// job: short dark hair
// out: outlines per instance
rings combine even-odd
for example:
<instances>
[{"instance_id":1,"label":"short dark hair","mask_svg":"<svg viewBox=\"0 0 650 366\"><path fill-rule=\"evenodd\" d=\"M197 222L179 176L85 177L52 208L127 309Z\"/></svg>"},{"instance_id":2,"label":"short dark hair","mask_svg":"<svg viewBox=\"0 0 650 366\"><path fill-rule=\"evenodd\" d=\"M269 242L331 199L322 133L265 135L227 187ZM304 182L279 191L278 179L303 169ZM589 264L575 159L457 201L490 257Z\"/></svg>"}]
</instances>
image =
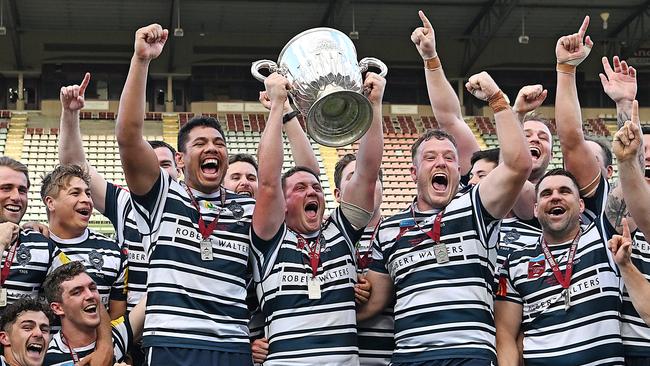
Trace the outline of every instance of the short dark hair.
<instances>
[{"instance_id":1,"label":"short dark hair","mask_svg":"<svg viewBox=\"0 0 650 366\"><path fill-rule=\"evenodd\" d=\"M9 168L13 170L24 174L26 178L27 182L27 186L29 189L30 185L30 182L29 177L28 170L27 166L20 162L7 156L4 156L0 157L0 166L4 166Z\"/></svg>"},{"instance_id":2,"label":"short dark hair","mask_svg":"<svg viewBox=\"0 0 650 366\"><path fill-rule=\"evenodd\" d=\"M87 273L83 264L79 261L72 261L59 267L50 273L46 278L43 284L44 295L49 303L56 302L62 302L62 291L61 284L66 281L68 281L77 276L84 273Z\"/></svg>"},{"instance_id":3,"label":"short dark hair","mask_svg":"<svg viewBox=\"0 0 650 366\"><path fill-rule=\"evenodd\" d=\"M446 132L440 129L429 129L422 134L413 144L411 147L411 156L413 161L415 161L416 154L418 149L422 143L436 137L437 140L443 140L448 139L456 149L457 145L454 137Z\"/></svg>"},{"instance_id":4,"label":"short dark hair","mask_svg":"<svg viewBox=\"0 0 650 366\"><path fill-rule=\"evenodd\" d=\"M602 157L605 167L612 165L613 159L611 148L609 142L603 138L590 136L585 136L585 140L593 142L600 146L602 153Z\"/></svg>"},{"instance_id":5,"label":"short dark hair","mask_svg":"<svg viewBox=\"0 0 650 366\"><path fill-rule=\"evenodd\" d=\"M85 169L78 165L74 164L68 164L66 165L58 165L49 173L43 178L42 185L40 192L41 197L43 200L48 196L56 197L61 189L65 188L68 185L71 178L76 177L84 181L90 187L90 175Z\"/></svg>"},{"instance_id":6,"label":"short dark hair","mask_svg":"<svg viewBox=\"0 0 650 366\"><path fill-rule=\"evenodd\" d=\"M258 169L258 165L256 159L250 154L242 153L238 153L236 154L230 155L228 160L229 164L230 165L236 162L244 162L249 164L253 166L257 173Z\"/></svg>"},{"instance_id":7,"label":"short dark hair","mask_svg":"<svg viewBox=\"0 0 650 366\"><path fill-rule=\"evenodd\" d=\"M526 114L525 114L523 119L521 123L522 125L526 122L531 121L536 121L541 123L545 125L549 130L552 134L552 124L550 120L540 113L534 112L530 112Z\"/></svg>"},{"instance_id":8,"label":"short dark hair","mask_svg":"<svg viewBox=\"0 0 650 366\"><path fill-rule=\"evenodd\" d=\"M335 165L334 176L334 182L336 188L340 189L342 178L343 171L351 162L356 161L356 155L351 153L347 153L337 161ZM378 173L379 180L383 183L383 173L381 168Z\"/></svg>"},{"instance_id":9,"label":"short dark hair","mask_svg":"<svg viewBox=\"0 0 650 366\"><path fill-rule=\"evenodd\" d=\"M650 126L646 125L642 125L641 128L642 134L645 135L650 135Z\"/></svg>"},{"instance_id":10,"label":"short dark hair","mask_svg":"<svg viewBox=\"0 0 650 366\"><path fill-rule=\"evenodd\" d=\"M0 330L7 331L21 314L28 311L43 312L51 324L53 321L53 316L51 311L47 305L32 298L23 298L9 305L3 309L2 315L0 318Z\"/></svg>"},{"instance_id":11,"label":"short dark hair","mask_svg":"<svg viewBox=\"0 0 650 366\"><path fill-rule=\"evenodd\" d=\"M320 184L320 179L318 175L313 171L309 168L304 166L294 166L282 174L281 181L282 186L283 190L285 189L286 179L299 172L307 172L313 175L318 181Z\"/></svg>"},{"instance_id":12,"label":"short dark hair","mask_svg":"<svg viewBox=\"0 0 650 366\"><path fill-rule=\"evenodd\" d=\"M580 191L580 187L577 180L573 174L566 170L562 168L557 168L549 170L545 173L535 186L535 194L537 195L539 192L539 187L542 181L548 177L551 176L565 176L571 179L571 180L575 186L577 191L579 192Z\"/></svg>"},{"instance_id":13,"label":"short dark hair","mask_svg":"<svg viewBox=\"0 0 650 366\"><path fill-rule=\"evenodd\" d=\"M164 141L156 140L149 140L148 142L153 149L162 148L166 148L171 152L172 156L173 159L176 154L176 150L169 144Z\"/></svg>"},{"instance_id":14,"label":"short dark hair","mask_svg":"<svg viewBox=\"0 0 650 366\"><path fill-rule=\"evenodd\" d=\"M184 125L183 125L179 131L177 139L177 148L179 152L186 152L185 146L189 134L194 128L203 126L216 129L222 136L225 143L226 140L226 136L219 121L215 117L202 116L198 116L193 118Z\"/></svg>"},{"instance_id":15,"label":"short dark hair","mask_svg":"<svg viewBox=\"0 0 650 366\"><path fill-rule=\"evenodd\" d=\"M472 154L471 161L472 167L477 161L481 160L485 160L493 163L497 165L499 164L500 154L500 148L494 148L490 149L476 151Z\"/></svg>"}]
</instances>

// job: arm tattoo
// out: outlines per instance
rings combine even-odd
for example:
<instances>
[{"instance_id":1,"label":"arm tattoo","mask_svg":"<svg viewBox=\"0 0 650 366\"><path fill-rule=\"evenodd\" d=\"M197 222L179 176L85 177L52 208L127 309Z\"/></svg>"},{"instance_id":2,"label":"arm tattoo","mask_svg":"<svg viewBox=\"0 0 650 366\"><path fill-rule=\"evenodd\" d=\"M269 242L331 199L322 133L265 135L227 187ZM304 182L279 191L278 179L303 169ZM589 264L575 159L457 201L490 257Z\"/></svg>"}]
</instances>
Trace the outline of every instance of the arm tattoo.
<instances>
[{"instance_id":1,"label":"arm tattoo","mask_svg":"<svg viewBox=\"0 0 650 366\"><path fill-rule=\"evenodd\" d=\"M622 232L622 219L630 216L625 203L622 197L618 197L613 191L608 197L605 209L605 213L606 217L612 225L616 230L618 232Z\"/></svg>"},{"instance_id":2,"label":"arm tattoo","mask_svg":"<svg viewBox=\"0 0 650 366\"><path fill-rule=\"evenodd\" d=\"M618 129L621 129L625 123L627 121L631 119L630 114L624 111L621 111L617 113L617 125Z\"/></svg>"}]
</instances>

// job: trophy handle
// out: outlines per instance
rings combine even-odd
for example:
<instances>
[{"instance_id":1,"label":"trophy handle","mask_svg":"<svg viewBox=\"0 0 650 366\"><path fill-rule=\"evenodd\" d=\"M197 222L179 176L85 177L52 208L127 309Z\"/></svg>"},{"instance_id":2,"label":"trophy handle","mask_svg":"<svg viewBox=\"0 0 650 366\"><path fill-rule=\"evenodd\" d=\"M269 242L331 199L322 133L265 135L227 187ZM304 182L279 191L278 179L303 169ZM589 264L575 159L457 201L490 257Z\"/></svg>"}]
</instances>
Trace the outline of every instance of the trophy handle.
<instances>
[{"instance_id":1,"label":"trophy handle","mask_svg":"<svg viewBox=\"0 0 650 366\"><path fill-rule=\"evenodd\" d=\"M361 70L361 72L363 72L367 71L369 66L373 66L379 68L380 70L379 75L383 77L387 76L388 68L383 62L376 58L372 57L366 57L359 61L359 65Z\"/></svg>"},{"instance_id":2,"label":"trophy handle","mask_svg":"<svg viewBox=\"0 0 650 366\"><path fill-rule=\"evenodd\" d=\"M278 66L274 61L268 60L259 60L252 63L251 68L251 73L254 78L261 82L265 82L263 81L267 78L258 71L261 69L267 69L273 72L278 71Z\"/></svg>"}]
</instances>

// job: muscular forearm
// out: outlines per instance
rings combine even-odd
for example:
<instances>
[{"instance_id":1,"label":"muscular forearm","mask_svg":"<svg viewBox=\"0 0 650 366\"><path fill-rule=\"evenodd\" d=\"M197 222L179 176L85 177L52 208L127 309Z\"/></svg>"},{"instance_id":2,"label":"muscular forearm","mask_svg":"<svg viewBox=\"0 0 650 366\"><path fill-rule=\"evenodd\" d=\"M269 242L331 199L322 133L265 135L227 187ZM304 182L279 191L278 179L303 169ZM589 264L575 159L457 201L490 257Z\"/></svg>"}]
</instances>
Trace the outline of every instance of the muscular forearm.
<instances>
[{"instance_id":1,"label":"muscular forearm","mask_svg":"<svg viewBox=\"0 0 650 366\"><path fill-rule=\"evenodd\" d=\"M507 166L516 171L522 171L529 170L531 165L528 148L520 125L511 109L508 109L495 113L495 121L497 125L497 135L501 149L501 155L502 163Z\"/></svg>"},{"instance_id":2,"label":"muscular forearm","mask_svg":"<svg viewBox=\"0 0 650 366\"><path fill-rule=\"evenodd\" d=\"M520 363L521 356L520 356L516 338L515 338L510 335L502 335L497 330L497 348L498 364L501 366L518 366Z\"/></svg>"},{"instance_id":3,"label":"muscular forearm","mask_svg":"<svg viewBox=\"0 0 650 366\"><path fill-rule=\"evenodd\" d=\"M555 115L558 135L562 149L570 148L578 144L584 143L584 136L582 130L582 120L575 79L575 74L569 74L562 72L557 72L557 87L555 109Z\"/></svg>"},{"instance_id":4,"label":"muscular forearm","mask_svg":"<svg viewBox=\"0 0 650 366\"><path fill-rule=\"evenodd\" d=\"M300 125L298 119L295 117L284 125L284 130L289 141L292 153L296 166L303 166L309 168L317 174L320 174L320 169L317 160L310 142L307 136ZM288 112L286 109L284 113Z\"/></svg>"},{"instance_id":5,"label":"muscular forearm","mask_svg":"<svg viewBox=\"0 0 650 366\"><path fill-rule=\"evenodd\" d=\"M126 82L121 96L117 121L116 137L119 144L138 144L142 141L144 123L143 118L145 112L146 100L146 84L149 65L150 61L146 60L141 60L134 56L131 61L130 67Z\"/></svg>"},{"instance_id":6,"label":"muscular forearm","mask_svg":"<svg viewBox=\"0 0 650 366\"><path fill-rule=\"evenodd\" d=\"M644 232L650 235L650 208L647 203L650 202L650 189L645 181L643 172L636 162L636 160L619 161L619 170L621 189L626 206L638 228Z\"/></svg>"},{"instance_id":7,"label":"muscular forearm","mask_svg":"<svg viewBox=\"0 0 650 366\"><path fill-rule=\"evenodd\" d=\"M650 304L647 300L650 296L650 284L643 275L636 267L633 263L629 262L627 265L619 267L626 287L635 308L646 324L650 324Z\"/></svg>"},{"instance_id":8,"label":"muscular forearm","mask_svg":"<svg viewBox=\"0 0 650 366\"><path fill-rule=\"evenodd\" d=\"M435 70L425 70L425 74L429 98L433 111L435 117L441 129L456 137L462 174L466 174L471 168L471 158L472 154L480 149L480 148L470 128L463 120L459 101L456 93L447 79L442 68Z\"/></svg>"},{"instance_id":9,"label":"muscular forearm","mask_svg":"<svg viewBox=\"0 0 650 366\"><path fill-rule=\"evenodd\" d=\"M65 109L62 109L59 133L59 141L58 146L59 162L62 164L75 164L84 166L87 163L82 144L82 139L79 126L79 111L73 111Z\"/></svg>"}]
</instances>

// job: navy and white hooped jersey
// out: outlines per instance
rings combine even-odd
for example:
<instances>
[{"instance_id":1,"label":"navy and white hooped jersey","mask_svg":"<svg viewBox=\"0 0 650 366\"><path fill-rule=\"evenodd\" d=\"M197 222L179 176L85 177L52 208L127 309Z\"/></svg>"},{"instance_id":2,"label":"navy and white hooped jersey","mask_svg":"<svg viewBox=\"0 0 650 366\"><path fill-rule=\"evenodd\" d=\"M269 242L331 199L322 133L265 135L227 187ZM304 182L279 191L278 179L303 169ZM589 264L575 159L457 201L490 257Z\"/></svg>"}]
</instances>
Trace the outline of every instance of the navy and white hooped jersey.
<instances>
[{"instance_id":1,"label":"navy and white hooped jersey","mask_svg":"<svg viewBox=\"0 0 650 366\"><path fill-rule=\"evenodd\" d=\"M115 229L117 241L123 250L127 249L128 257L127 310L131 311L139 302L146 293L146 289L148 265L148 256L144 249L149 246L146 242L150 238L140 234L133 216L130 194L126 189L108 182L107 183L105 201L105 209L104 214L110 221Z\"/></svg>"},{"instance_id":2,"label":"navy and white hooped jersey","mask_svg":"<svg viewBox=\"0 0 650 366\"><path fill-rule=\"evenodd\" d=\"M185 187L171 178L167 172L161 169L161 174L149 193L144 196L131 195L135 220L142 235L149 235L151 248L145 247L145 252L149 253L149 264L147 290L147 303L143 347L165 347L194 348L251 354L248 328L249 314L246 303L246 290L247 268L250 242L249 233L254 200L222 189L208 195L192 189L192 195L196 198L200 211L195 208ZM207 225L218 217L218 224L211 236L213 260L201 260L201 237L198 225L199 213Z\"/></svg>"},{"instance_id":3,"label":"navy and white hooped jersey","mask_svg":"<svg viewBox=\"0 0 650 366\"><path fill-rule=\"evenodd\" d=\"M363 231L353 228L342 213L341 208L336 208L322 226L320 238L320 256L316 276L320 284L321 299L308 299L308 283L313 278L308 245L300 248L297 235L283 224L276 235L269 241L261 240L252 232L254 270L254 279L257 284L257 292L266 321L265 334L269 341L269 354L264 365L358 365L358 355L354 290L356 275L353 243L357 241Z\"/></svg>"},{"instance_id":4,"label":"navy and white hooped jersey","mask_svg":"<svg viewBox=\"0 0 650 366\"><path fill-rule=\"evenodd\" d=\"M133 336L131 326L126 317L120 317L111 321L112 331L112 339L114 347L114 358L115 362L121 362L127 354L133 341ZM62 340L60 331L53 335L49 345L47 351L43 364L45 366L74 366L72 355L68 346ZM86 346L74 349L79 359L89 355L95 350L95 341Z\"/></svg>"},{"instance_id":5,"label":"navy and white hooped jersey","mask_svg":"<svg viewBox=\"0 0 650 366\"><path fill-rule=\"evenodd\" d=\"M621 333L625 350L626 357L641 357L645 358L650 357L650 328L644 321L637 312L625 287L623 289L623 305L621 313ZM650 245L641 231L637 230L635 234L632 249L632 261L647 280L650 281Z\"/></svg>"},{"instance_id":6,"label":"navy and white hooped jersey","mask_svg":"<svg viewBox=\"0 0 650 366\"><path fill-rule=\"evenodd\" d=\"M539 223L536 219L526 221L522 220L517 217L506 218L501 220L500 225L499 242L497 250L497 261L495 273L496 275L496 284L503 273L502 269L505 262L510 253L527 245L537 242L541 234L541 230Z\"/></svg>"},{"instance_id":7,"label":"navy and white hooped jersey","mask_svg":"<svg viewBox=\"0 0 650 366\"><path fill-rule=\"evenodd\" d=\"M497 301L512 301L522 305L523 356L526 366L547 365L623 365L624 361L619 322L621 301L620 292L620 281L615 264L605 243L611 234L611 228L605 228L598 220L583 229L576 251L569 290L570 306L566 310L563 290L544 255L540 242L525 247L512 253L505 267L507 275L507 294L498 296ZM551 252L564 276L571 242L550 246Z\"/></svg>"},{"instance_id":8,"label":"navy and white hooped jersey","mask_svg":"<svg viewBox=\"0 0 650 366\"><path fill-rule=\"evenodd\" d=\"M475 358L496 361L495 332L493 309L493 287L498 235L498 222L487 213L480 200L478 186L472 186L458 193L445 208L441 226L441 244L445 244L449 261L445 263L437 263L433 240L425 233L431 230L438 211L418 212L415 203L406 210L383 221L375 238L371 270L390 275L396 292L395 316L395 338L396 346L392 362L419 362L455 358Z\"/></svg>"},{"instance_id":9,"label":"navy and white hooped jersey","mask_svg":"<svg viewBox=\"0 0 650 366\"><path fill-rule=\"evenodd\" d=\"M22 298L27 298L38 299L41 287L53 262L58 254L58 249L54 243L49 240L37 231L21 229L18 242L13 245L17 245L13 262L10 268L9 275L2 287L6 288L7 292L7 304L11 304ZM2 254L2 259L0 262L0 268L4 267L8 251L6 249Z\"/></svg>"},{"instance_id":10,"label":"navy and white hooped jersey","mask_svg":"<svg viewBox=\"0 0 650 366\"><path fill-rule=\"evenodd\" d=\"M379 314L370 319L365 320L357 324L357 330L360 366L382 366L389 365L395 345L394 338L394 324L393 301L391 304ZM368 269L365 258L372 260L372 246L373 234L376 232L374 227L367 227L364 231L362 236L357 243L357 274L363 274L367 273ZM365 263L366 267L362 268Z\"/></svg>"},{"instance_id":11,"label":"navy and white hooped jersey","mask_svg":"<svg viewBox=\"0 0 650 366\"><path fill-rule=\"evenodd\" d=\"M82 236L70 239L60 239L54 233L50 232L50 240L59 248L60 252L53 264L51 271L66 263L73 261L79 261L83 263L89 276L95 281L102 303L108 308L110 300L126 301L126 282L128 267L126 254L115 241L99 233L86 229Z\"/></svg>"},{"instance_id":12,"label":"navy and white hooped jersey","mask_svg":"<svg viewBox=\"0 0 650 366\"><path fill-rule=\"evenodd\" d=\"M604 214L609 194L610 194L613 188L604 176L601 175L599 184L595 192L592 196L587 198L581 197L584 201L585 209L580 218L583 225L587 225L595 221L597 217L601 217L605 218Z\"/></svg>"}]
</instances>

